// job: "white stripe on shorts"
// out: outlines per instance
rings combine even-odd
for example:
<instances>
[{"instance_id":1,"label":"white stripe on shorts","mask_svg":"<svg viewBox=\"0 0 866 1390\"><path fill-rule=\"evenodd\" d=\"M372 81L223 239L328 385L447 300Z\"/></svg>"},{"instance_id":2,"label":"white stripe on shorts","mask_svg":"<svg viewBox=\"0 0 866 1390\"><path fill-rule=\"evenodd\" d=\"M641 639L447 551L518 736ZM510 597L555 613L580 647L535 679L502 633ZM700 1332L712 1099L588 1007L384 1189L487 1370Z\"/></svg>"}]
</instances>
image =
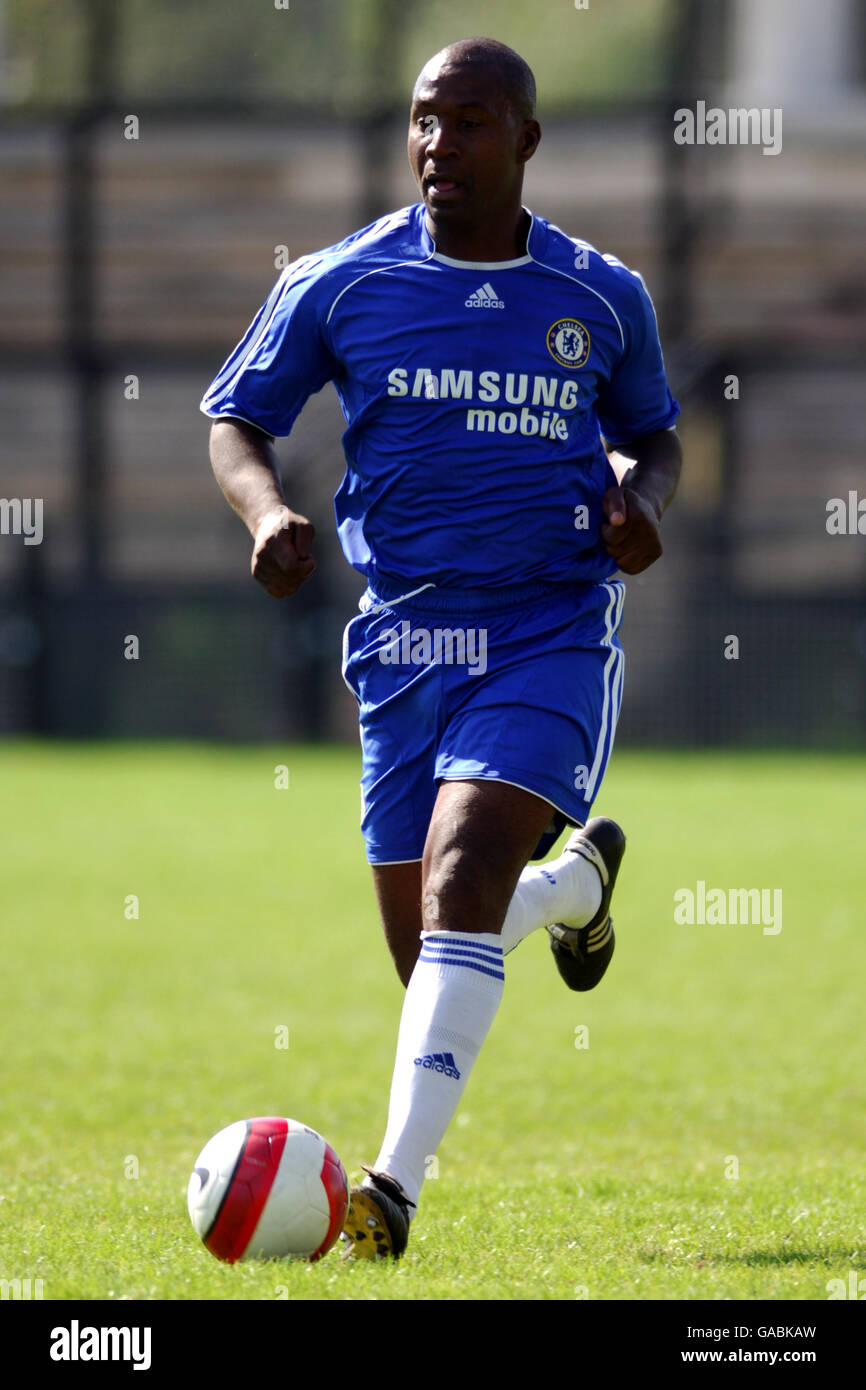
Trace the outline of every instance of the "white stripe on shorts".
<instances>
[{"instance_id":1,"label":"white stripe on shorts","mask_svg":"<svg viewBox=\"0 0 866 1390\"><path fill-rule=\"evenodd\" d=\"M600 646L610 648L610 654L605 664L603 677L604 693L601 723L594 759L590 772L585 794L587 802L593 802L612 745L621 702L624 659L621 649L613 645L613 638L621 620L626 586L620 581L604 584L604 588L611 596L605 615L605 633Z\"/></svg>"}]
</instances>

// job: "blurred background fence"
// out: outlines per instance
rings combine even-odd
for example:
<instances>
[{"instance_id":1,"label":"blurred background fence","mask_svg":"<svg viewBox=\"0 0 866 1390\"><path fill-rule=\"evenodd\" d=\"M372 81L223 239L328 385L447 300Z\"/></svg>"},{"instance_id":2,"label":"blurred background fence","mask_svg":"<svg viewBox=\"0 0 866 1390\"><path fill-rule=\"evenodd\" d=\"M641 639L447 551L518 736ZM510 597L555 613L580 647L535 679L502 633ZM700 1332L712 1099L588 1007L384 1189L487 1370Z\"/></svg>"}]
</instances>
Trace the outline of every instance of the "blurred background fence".
<instances>
[{"instance_id":1,"label":"blurred background fence","mask_svg":"<svg viewBox=\"0 0 866 1390\"><path fill-rule=\"evenodd\" d=\"M297 598L277 605L248 578L250 541L211 477L200 395L263 301L284 261L325 246L416 196L405 156L406 109L415 73L436 48L468 33L490 33L519 49L537 72L543 142L526 175L525 204L642 272L656 302L672 387L682 403L686 466L679 498L664 522L665 561L629 583L626 610L627 694L619 736L622 743L849 745L862 739L866 718L866 519L863 465L866 335L866 24L856 2L654 0L601 4L366 0L241 7L219 0L47 3L6 1L2 14L0 401L3 499L43 499L44 538L29 546L8 520L0 537L0 731L80 736L354 737L355 707L339 676L340 637L364 584L340 556L331 501L342 474L342 416L331 386L309 402L290 439L279 444L288 498L317 524L318 573ZM783 109L783 150L769 158L757 147L676 145L673 111L708 104ZM854 532L828 531L828 505L838 497L855 518Z\"/></svg>"}]
</instances>

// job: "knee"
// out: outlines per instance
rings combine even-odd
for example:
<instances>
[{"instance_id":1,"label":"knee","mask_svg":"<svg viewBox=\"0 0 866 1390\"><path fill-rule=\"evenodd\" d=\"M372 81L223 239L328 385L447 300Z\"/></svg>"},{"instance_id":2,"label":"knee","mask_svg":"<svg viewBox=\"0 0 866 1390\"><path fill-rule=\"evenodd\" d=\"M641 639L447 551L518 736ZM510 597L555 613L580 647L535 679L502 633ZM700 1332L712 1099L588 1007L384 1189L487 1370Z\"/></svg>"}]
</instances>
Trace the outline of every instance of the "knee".
<instances>
[{"instance_id":1,"label":"knee","mask_svg":"<svg viewBox=\"0 0 866 1390\"><path fill-rule=\"evenodd\" d=\"M489 859L469 847L451 846L431 854L422 885L422 921L424 931L447 930L466 930L470 931L499 930L505 909L503 877L500 866L492 865ZM490 925L490 919L498 917L496 924Z\"/></svg>"}]
</instances>

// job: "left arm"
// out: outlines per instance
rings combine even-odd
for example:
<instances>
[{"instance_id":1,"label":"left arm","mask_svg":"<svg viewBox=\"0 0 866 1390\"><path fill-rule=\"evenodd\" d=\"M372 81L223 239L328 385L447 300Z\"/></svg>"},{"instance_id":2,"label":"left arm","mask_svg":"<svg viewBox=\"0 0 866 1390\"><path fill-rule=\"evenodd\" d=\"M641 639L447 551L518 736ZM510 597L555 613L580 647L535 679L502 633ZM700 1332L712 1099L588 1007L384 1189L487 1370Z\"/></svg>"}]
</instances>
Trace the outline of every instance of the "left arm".
<instances>
[{"instance_id":1,"label":"left arm","mask_svg":"<svg viewBox=\"0 0 866 1390\"><path fill-rule=\"evenodd\" d=\"M621 570L629 574L637 574L649 567L662 553L659 525L663 513L675 494L682 463L682 446L674 430L662 430L647 435L610 451L612 465L619 478L619 483L604 494L603 506L607 521L601 533L609 554L616 559ZM631 465L621 473L614 460Z\"/></svg>"}]
</instances>

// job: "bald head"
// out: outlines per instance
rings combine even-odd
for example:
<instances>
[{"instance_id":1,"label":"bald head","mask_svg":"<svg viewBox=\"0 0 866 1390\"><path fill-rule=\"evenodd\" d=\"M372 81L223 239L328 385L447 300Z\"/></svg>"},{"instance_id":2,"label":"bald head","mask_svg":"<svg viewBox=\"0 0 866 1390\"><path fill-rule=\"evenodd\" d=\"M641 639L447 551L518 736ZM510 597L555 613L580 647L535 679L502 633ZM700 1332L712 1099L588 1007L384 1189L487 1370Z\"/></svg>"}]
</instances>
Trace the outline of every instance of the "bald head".
<instances>
[{"instance_id":1,"label":"bald head","mask_svg":"<svg viewBox=\"0 0 866 1390\"><path fill-rule=\"evenodd\" d=\"M460 40L446 47L436 54L425 64L415 84L415 94L427 83L447 74L482 69L495 77L506 105L519 122L534 118L536 97L536 87L532 70L516 51L496 40L484 37L474 37Z\"/></svg>"},{"instance_id":2,"label":"bald head","mask_svg":"<svg viewBox=\"0 0 866 1390\"><path fill-rule=\"evenodd\" d=\"M439 252L459 260L507 260L524 253L530 219L521 202L524 167L539 145L542 130L534 117L535 83L529 67L515 51L491 38L468 38L449 45L427 61L416 82L410 113L407 143L409 161L426 207L426 224Z\"/></svg>"}]
</instances>

